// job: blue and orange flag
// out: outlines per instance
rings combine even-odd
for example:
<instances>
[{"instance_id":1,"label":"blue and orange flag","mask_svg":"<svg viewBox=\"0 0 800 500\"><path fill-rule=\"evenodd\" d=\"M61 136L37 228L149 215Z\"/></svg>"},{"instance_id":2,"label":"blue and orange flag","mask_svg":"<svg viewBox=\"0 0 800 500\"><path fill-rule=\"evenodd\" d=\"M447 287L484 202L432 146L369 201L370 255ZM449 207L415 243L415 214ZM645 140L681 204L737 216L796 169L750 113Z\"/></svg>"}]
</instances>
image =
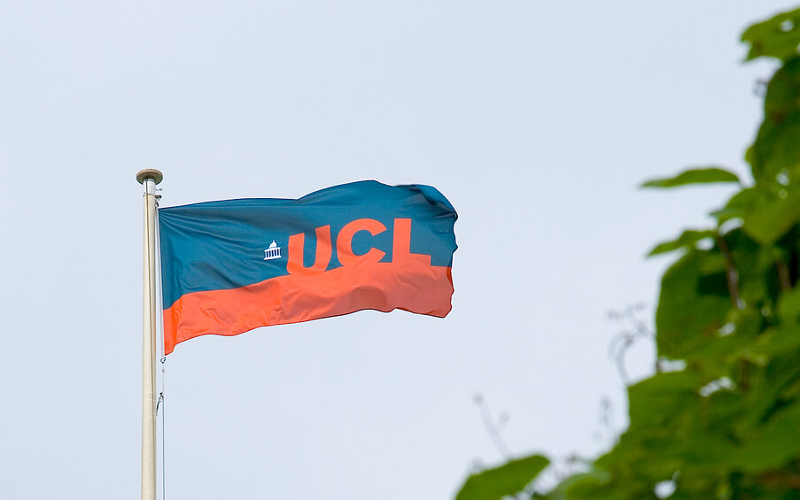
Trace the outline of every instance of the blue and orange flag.
<instances>
[{"instance_id":1,"label":"blue and orange flag","mask_svg":"<svg viewBox=\"0 0 800 500\"><path fill-rule=\"evenodd\" d=\"M178 343L206 334L237 335L258 327L293 323L341 315L367 309L387 312L397 309L444 318L450 312L453 287L451 271L453 254L456 249L454 226L457 215L449 201L435 188L422 185L389 186L373 181L362 181L320 190L299 199L243 199L202 203L159 209L165 354L170 354Z\"/></svg>"}]
</instances>

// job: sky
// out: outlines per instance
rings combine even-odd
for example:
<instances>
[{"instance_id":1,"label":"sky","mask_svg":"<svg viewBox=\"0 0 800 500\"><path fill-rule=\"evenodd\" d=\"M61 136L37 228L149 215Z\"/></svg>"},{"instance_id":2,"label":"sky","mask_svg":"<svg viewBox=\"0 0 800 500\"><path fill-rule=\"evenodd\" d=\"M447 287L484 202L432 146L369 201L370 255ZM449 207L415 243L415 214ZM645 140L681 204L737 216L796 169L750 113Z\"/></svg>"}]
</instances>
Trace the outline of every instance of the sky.
<instances>
[{"instance_id":1,"label":"sky","mask_svg":"<svg viewBox=\"0 0 800 500\"><path fill-rule=\"evenodd\" d=\"M296 198L325 187L363 179L435 185L457 209L453 310L444 320L406 313L361 312L342 317L257 330L235 337L206 336L179 345L164 364L166 497L195 500L217 498L452 499L469 473L525 454L542 453L557 459L600 454L626 425L625 386L608 349L625 324L609 319L608 312L644 303L640 318L651 326L660 276L674 257L644 258L651 247L687 228L709 226L708 212L722 204L732 189L718 186L662 192L638 189L643 180L673 175L689 166L721 165L750 180L742 157L762 116L757 82L775 70L770 63L741 64L746 50L737 40L747 25L794 6L794 2L773 0L560 2L528 1L211 1L71 2L5 0L0 6L0 165L4 181L2 265L3 358L0 375L5 397L0 415L0 498L139 498L141 455L142 191L134 175L146 167L163 171L161 206L244 197ZM625 367L633 380L647 376L654 362L653 343L644 340L628 351ZM483 410L498 424L505 451L485 428ZM605 399L611 402L609 426L598 419Z\"/></svg>"}]
</instances>

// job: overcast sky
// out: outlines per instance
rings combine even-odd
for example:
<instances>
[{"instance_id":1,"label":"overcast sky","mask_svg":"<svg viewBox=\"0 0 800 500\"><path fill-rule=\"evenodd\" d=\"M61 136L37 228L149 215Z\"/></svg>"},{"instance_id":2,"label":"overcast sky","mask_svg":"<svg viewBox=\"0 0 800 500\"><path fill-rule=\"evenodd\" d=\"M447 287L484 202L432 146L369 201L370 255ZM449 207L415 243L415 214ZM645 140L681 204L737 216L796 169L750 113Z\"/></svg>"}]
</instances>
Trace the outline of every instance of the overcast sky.
<instances>
[{"instance_id":1,"label":"overcast sky","mask_svg":"<svg viewBox=\"0 0 800 500\"><path fill-rule=\"evenodd\" d=\"M481 393L494 417L508 413L501 437L514 457L540 451L560 459L574 453L593 457L609 443L597 416L603 397L612 399L615 429L626 426L624 386L607 350L622 325L607 319L607 311L644 302L644 320L651 322L661 273L672 258L643 259L654 243L711 221L706 215L731 193L727 188L694 188L668 193L636 189L644 179L675 174L686 166L724 165L748 177L742 157L761 117L756 81L772 74L770 64L740 65L746 49L737 42L746 25L793 6L789 1L446 1L145 1L135 2L6 0L0 4L0 167L4 175L2 267L3 357L0 369L4 400L0 414L0 498L136 498L140 496L142 196L134 174L145 167L164 172L162 206L241 197L295 198L328 186L362 179L433 185L448 197L457 211L453 312L446 319L369 311L321 321L262 329L232 338L205 336L179 345L166 361L166 492L170 499L314 498L404 500L451 499L475 464L494 465L505 459L487 433L473 396ZM629 352L628 371L641 378L653 364L653 345L645 341Z\"/></svg>"}]
</instances>

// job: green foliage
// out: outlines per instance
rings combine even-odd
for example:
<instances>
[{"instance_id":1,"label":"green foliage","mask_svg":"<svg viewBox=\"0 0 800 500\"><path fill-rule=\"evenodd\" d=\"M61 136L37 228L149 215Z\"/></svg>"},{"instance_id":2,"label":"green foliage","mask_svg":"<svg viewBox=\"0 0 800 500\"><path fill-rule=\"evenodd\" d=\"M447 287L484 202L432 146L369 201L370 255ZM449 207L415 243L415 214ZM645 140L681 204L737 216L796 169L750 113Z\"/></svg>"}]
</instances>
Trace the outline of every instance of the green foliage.
<instances>
[{"instance_id":1,"label":"green foliage","mask_svg":"<svg viewBox=\"0 0 800 500\"><path fill-rule=\"evenodd\" d=\"M539 473L549 465L549 460L542 456L534 455L521 459L511 461L500 467L475 474L470 476L457 496L455 500L499 500L505 496L512 496L523 490Z\"/></svg>"},{"instance_id":2,"label":"green foliage","mask_svg":"<svg viewBox=\"0 0 800 500\"><path fill-rule=\"evenodd\" d=\"M571 498L580 498L589 495L608 484L610 478L607 472L596 470L590 470L589 472L572 475L563 481L555 488L546 495L534 494L533 498L545 500L567 500Z\"/></svg>"},{"instance_id":3,"label":"green foliage","mask_svg":"<svg viewBox=\"0 0 800 500\"><path fill-rule=\"evenodd\" d=\"M652 249L648 256L652 256L688 247L693 247L699 242L711 238L715 238L717 234L716 231L710 230L704 230L700 231L694 230L685 230L677 239L661 243Z\"/></svg>"},{"instance_id":4,"label":"green foliage","mask_svg":"<svg viewBox=\"0 0 800 500\"><path fill-rule=\"evenodd\" d=\"M797 57L797 48L800 43L800 9L780 14L766 21L754 25L748 28L741 37L742 41L750 44L750 50L746 60L751 60L763 56L774 57L786 61Z\"/></svg>"},{"instance_id":5,"label":"green foliage","mask_svg":"<svg viewBox=\"0 0 800 500\"><path fill-rule=\"evenodd\" d=\"M800 136L800 101L797 97L797 87L800 82L800 58L796 57L786 62L768 84L765 102L765 116L754 143L748 152L746 157L751 165L754 178L759 186L763 189L779 190L791 184L792 177L796 178L800 170L800 151L797 146Z\"/></svg>"},{"instance_id":6,"label":"green foliage","mask_svg":"<svg viewBox=\"0 0 800 500\"><path fill-rule=\"evenodd\" d=\"M658 498L656 484L667 482L672 486L671 499L768 500L800 499L800 260L800 8L754 25L745 31L742 40L750 44L748 59L771 56L782 63L767 86L763 121L745 159L750 162L753 184L742 188L721 208L713 212L715 228L684 231L678 238L657 245L649 255L680 251L677 261L664 273L655 320L659 366L680 367L677 371L662 371L628 388L630 425L614 448L546 493L534 494L534 498L549 500L632 500ZM469 478L457 500L498 498L518 491L541 471L540 467L526 474L522 459ZM740 182L738 176L718 168L690 169L673 178L647 181L645 187L667 188L709 182ZM543 457L536 456L537 464L545 464Z\"/></svg>"},{"instance_id":7,"label":"green foliage","mask_svg":"<svg viewBox=\"0 0 800 500\"><path fill-rule=\"evenodd\" d=\"M699 183L729 183L731 182L738 183L739 179L737 175L724 169L712 167L701 169L693 169L687 170L672 178L660 179L653 179L642 184L642 187L665 188L676 187Z\"/></svg>"}]
</instances>

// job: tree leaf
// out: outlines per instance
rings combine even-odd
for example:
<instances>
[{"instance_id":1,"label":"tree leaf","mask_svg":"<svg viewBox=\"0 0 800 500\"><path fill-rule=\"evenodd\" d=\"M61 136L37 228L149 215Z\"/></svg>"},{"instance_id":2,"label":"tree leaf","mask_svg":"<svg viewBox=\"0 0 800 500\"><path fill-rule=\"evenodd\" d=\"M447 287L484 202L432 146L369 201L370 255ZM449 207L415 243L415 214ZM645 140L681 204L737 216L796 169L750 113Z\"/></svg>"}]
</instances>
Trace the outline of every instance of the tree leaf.
<instances>
[{"instance_id":1,"label":"tree leaf","mask_svg":"<svg viewBox=\"0 0 800 500\"><path fill-rule=\"evenodd\" d=\"M698 242L707 238L713 238L716 236L716 232L712 230L705 230L701 231L695 230L686 230L677 238L673 240L660 243L653 248L648 254L648 257L673 251L684 247L693 246Z\"/></svg>"},{"instance_id":2,"label":"tree leaf","mask_svg":"<svg viewBox=\"0 0 800 500\"><path fill-rule=\"evenodd\" d=\"M759 202L759 191L755 188L752 187L743 189L737 193L728 201L724 207L711 213L710 215L717 218L720 225L728 220L736 218L741 218L752 209L755 204Z\"/></svg>"},{"instance_id":3,"label":"tree leaf","mask_svg":"<svg viewBox=\"0 0 800 500\"><path fill-rule=\"evenodd\" d=\"M711 274L703 274L702 269L708 265L710 260L718 261L720 256L718 252L702 251L693 249L667 270L662 280L660 297L656 315L657 344L659 355L674 359L685 359L707 342L714 339L716 332L726 323L726 316L731 304L724 271Z\"/></svg>"},{"instance_id":4,"label":"tree leaf","mask_svg":"<svg viewBox=\"0 0 800 500\"><path fill-rule=\"evenodd\" d=\"M784 175L783 184L786 184L800 177L800 123L800 102L797 97L800 92L800 57L793 59L776 72L768 86L764 107L764 120L761 125L754 143L747 153L747 160L751 165L754 179L765 188L777 183L778 176Z\"/></svg>"},{"instance_id":5,"label":"tree leaf","mask_svg":"<svg viewBox=\"0 0 800 500\"><path fill-rule=\"evenodd\" d=\"M691 371L680 371L682 372L660 373L629 387L629 410L631 427L638 426L662 426L679 415L686 408L693 405L700 397L697 391L702 385L697 374Z\"/></svg>"},{"instance_id":6,"label":"tree leaf","mask_svg":"<svg viewBox=\"0 0 800 500\"><path fill-rule=\"evenodd\" d=\"M795 436L800 426L800 401L778 411L765 425L762 429L734 459L737 467L741 468L742 470L755 473L783 466L793 457L797 457L799 445L798 440L789 436Z\"/></svg>"},{"instance_id":7,"label":"tree leaf","mask_svg":"<svg viewBox=\"0 0 800 500\"><path fill-rule=\"evenodd\" d=\"M704 168L687 170L672 178L654 179L643 183L641 187L668 188L700 183L740 183L739 179L737 175L729 171L715 167Z\"/></svg>"},{"instance_id":8,"label":"tree leaf","mask_svg":"<svg viewBox=\"0 0 800 500\"><path fill-rule=\"evenodd\" d=\"M777 309L780 319L787 326L795 326L800 320L800 289L796 288L783 293L779 300Z\"/></svg>"},{"instance_id":9,"label":"tree leaf","mask_svg":"<svg viewBox=\"0 0 800 500\"><path fill-rule=\"evenodd\" d=\"M770 245L774 243L789 231L800 219L800 202L791 198L786 199L778 198L756 205L751 212L744 217L743 231L762 245Z\"/></svg>"},{"instance_id":10,"label":"tree leaf","mask_svg":"<svg viewBox=\"0 0 800 500\"><path fill-rule=\"evenodd\" d=\"M795 324L791 324L778 329L775 328L769 329L762 333L758 343L754 347L754 352L772 357L788 352L800 350L800 328Z\"/></svg>"},{"instance_id":11,"label":"tree leaf","mask_svg":"<svg viewBox=\"0 0 800 500\"><path fill-rule=\"evenodd\" d=\"M456 497L456 500L499 500L504 496L513 495L523 490L550 462L546 457L539 455L535 455L520 459L513 460L498 468L487 470L469 477Z\"/></svg>"},{"instance_id":12,"label":"tree leaf","mask_svg":"<svg viewBox=\"0 0 800 500\"><path fill-rule=\"evenodd\" d=\"M565 479L554 489L545 495L535 495L534 499L551 500L575 500L585 498L597 498L597 490L608 484L611 478L609 473L605 471L597 469L593 469L587 472L575 474Z\"/></svg>"},{"instance_id":13,"label":"tree leaf","mask_svg":"<svg viewBox=\"0 0 800 500\"><path fill-rule=\"evenodd\" d=\"M746 59L751 60L762 56L773 57L786 61L798 55L798 46L800 42L800 8L776 16L766 21L752 25L742 34L741 41L750 44L750 49Z\"/></svg>"}]
</instances>

